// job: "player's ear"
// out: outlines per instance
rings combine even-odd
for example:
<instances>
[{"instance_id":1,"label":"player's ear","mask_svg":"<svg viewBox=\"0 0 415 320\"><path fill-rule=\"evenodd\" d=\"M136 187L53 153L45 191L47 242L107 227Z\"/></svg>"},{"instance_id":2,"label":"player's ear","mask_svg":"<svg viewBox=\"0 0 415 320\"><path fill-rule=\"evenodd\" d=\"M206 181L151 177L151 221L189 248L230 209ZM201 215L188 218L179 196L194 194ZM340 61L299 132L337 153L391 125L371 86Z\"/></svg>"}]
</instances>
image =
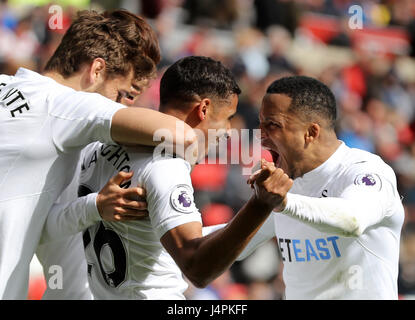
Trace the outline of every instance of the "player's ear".
<instances>
[{"instance_id":1,"label":"player's ear","mask_svg":"<svg viewBox=\"0 0 415 320\"><path fill-rule=\"evenodd\" d=\"M311 143L315 141L319 136L321 131L321 128L319 124L315 123L310 123L304 136L305 140L305 143Z\"/></svg>"},{"instance_id":2,"label":"player's ear","mask_svg":"<svg viewBox=\"0 0 415 320\"><path fill-rule=\"evenodd\" d=\"M211 107L211 100L208 98L203 98L199 103L197 107L197 114L199 118L201 121L205 120L210 107Z\"/></svg>"},{"instance_id":3,"label":"player's ear","mask_svg":"<svg viewBox=\"0 0 415 320\"><path fill-rule=\"evenodd\" d=\"M101 58L95 58L92 62L90 66L88 77L89 80L91 84L95 84L105 80L105 76L106 66L105 60Z\"/></svg>"}]
</instances>

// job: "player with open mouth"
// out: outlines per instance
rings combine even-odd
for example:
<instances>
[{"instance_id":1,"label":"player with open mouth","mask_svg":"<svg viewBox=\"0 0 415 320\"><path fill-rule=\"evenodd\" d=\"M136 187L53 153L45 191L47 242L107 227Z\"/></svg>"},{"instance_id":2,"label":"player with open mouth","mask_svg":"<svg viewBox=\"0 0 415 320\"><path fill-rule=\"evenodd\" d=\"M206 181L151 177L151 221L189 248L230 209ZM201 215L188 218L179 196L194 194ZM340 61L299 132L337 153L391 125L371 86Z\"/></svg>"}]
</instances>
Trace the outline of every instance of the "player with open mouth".
<instances>
[{"instance_id":1,"label":"player with open mouth","mask_svg":"<svg viewBox=\"0 0 415 320\"><path fill-rule=\"evenodd\" d=\"M335 97L327 86L315 79L299 76L278 79L269 86L263 99L259 117L261 133L261 145L271 152L273 163L261 162L262 167L266 163L274 170L293 178L293 184L286 196L284 210L276 208L254 237L239 259L246 257L260 244L276 236L284 265L283 276L286 288L285 293L287 299L397 299L397 284L400 232L404 217L404 211L396 184L396 177L392 169L379 157L363 150L351 148L337 138L335 130L336 112ZM258 170L247 180L252 186L262 170Z\"/></svg>"}]
</instances>

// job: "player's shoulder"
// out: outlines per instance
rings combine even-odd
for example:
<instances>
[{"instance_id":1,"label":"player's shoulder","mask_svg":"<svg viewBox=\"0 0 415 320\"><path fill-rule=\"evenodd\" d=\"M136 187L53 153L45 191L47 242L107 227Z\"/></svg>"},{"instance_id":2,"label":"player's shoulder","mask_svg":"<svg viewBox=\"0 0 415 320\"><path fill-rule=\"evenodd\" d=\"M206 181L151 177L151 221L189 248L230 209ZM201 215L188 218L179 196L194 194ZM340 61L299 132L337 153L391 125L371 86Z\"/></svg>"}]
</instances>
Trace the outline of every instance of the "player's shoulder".
<instances>
[{"instance_id":1,"label":"player's shoulder","mask_svg":"<svg viewBox=\"0 0 415 320\"><path fill-rule=\"evenodd\" d=\"M46 95L51 99L64 99L69 101L73 104L79 100L81 101L86 99L90 100L95 100L98 102L106 102L111 104L115 104L114 102L98 93L79 91L58 82L53 79L52 78L24 68L19 68L15 75L13 78L14 83L24 90L30 92Z\"/></svg>"},{"instance_id":2,"label":"player's shoulder","mask_svg":"<svg viewBox=\"0 0 415 320\"><path fill-rule=\"evenodd\" d=\"M181 158L173 157L169 155L163 155L153 154L151 158L145 166L143 170L143 177L148 180L161 182L174 181L190 180L191 166L188 162Z\"/></svg>"},{"instance_id":3,"label":"player's shoulder","mask_svg":"<svg viewBox=\"0 0 415 320\"><path fill-rule=\"evenodd\" d=\"M143 146L125 147L125 146L121 148L126 154L128 159L128 163L130 164L133 171L142 173L147 171L150 169L153 159L154 147L147 146Z\"/></svg>"},{"instance_id":4,"label":"player's shoulder","mask_svg":"<svg viewBox=\"0 0 415 320\"><path fill-rule=\"evenodd\" d=\"M373 171L385 174L386 173L390 173L389 171L393 172L391 167L386 163L384 161L380 156L367 151L362 149L352 148L346 147L346 151L344 155L343 163L346 172L351 172L369 169Z\"/></svg>"},{"instance_id":5,"label":"player's shoulder","mask_svg":"<svg viewBox=\"0 0 415 320\"><path fill-rule=\"evenodd\" d=\"M151 161L149 164L151 167L156 168L179 168L186 169L190 174L191 168L191 164L182 158L169 155L153 153Z\"/></svg>"},{"instance_id":6,"label":"player's shoulder","mask_svg":"<svg viewBox=\"0 0 415 320\"><path fill-rule=\"evenodd\" d=\"M349 181L355 184L370 186L379 184L380 186L383 180L387 180L393 184L391 185L396 185L396 176L392 168L386 163L383 160L380 156L361 149L345 147L347 148L343 158L343 168L339 177L344 181Z\"/></svg>"},{"instance_id":7,"label":"player's shoulder","mask_svg":"<svg viewBox=\"0 0 415 320\"><path fill-rule=\"evenodd\" d=\"M36 92L43 93L54 94L58 91L65 90L74 90L68 87L62 85L57 82L51 78L47 76L43 75L31 70L24 68L19 68L15 75L12 78L13 82L23 90ZM53 90L50 89L53 88Z\"/></svg>"},{"instance_id":8,"label":"player's shoulder","mask_svg":"<svg viewBox=\"0 0 415 320\"><path fill-rule=\"evenodd\" d=\"M14 77L9 75L4 74L0 74L0 89L1 91L1 86L3 86L8 83L12 81Z\"/></svg>"},{"instance_id":9,"label":"player's shoulder","mask_svg":"<svg viewBox=\"0 0 415 320\"><path fill-rule=\"evenodd\" d=\"M40 110L46 108L50 111L50 108L53 108L55 104L53 102L57 100L57 97L71 95L76 90L58 83L50 77L38 73L24 68L19 68L15 75L9 76L2 75L1 78L0 83L4 83L9 88L6 90L12 90L19 93L29 106L39 111ZM71 98L67 100L73 103L76 99Z\"/></svg>"}]
</instances>

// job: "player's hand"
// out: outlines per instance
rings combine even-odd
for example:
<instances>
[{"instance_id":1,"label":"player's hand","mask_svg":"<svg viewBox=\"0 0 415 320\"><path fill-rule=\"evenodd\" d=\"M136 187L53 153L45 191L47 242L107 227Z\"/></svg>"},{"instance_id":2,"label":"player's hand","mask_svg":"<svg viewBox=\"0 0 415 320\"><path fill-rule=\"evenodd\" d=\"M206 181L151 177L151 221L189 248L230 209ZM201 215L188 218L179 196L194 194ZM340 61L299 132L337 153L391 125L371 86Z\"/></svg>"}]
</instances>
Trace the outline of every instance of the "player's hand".
<instances>
[{"instance_id":1,"label":"player's hand","mask_svg":"<svg viewBox=\"0 0 415 320\"><path fill-rule=\"evenodd\" d=\"M285 208L286 202L286 196L293 184L293 182L281 168L276 168L274 164L263 159L261 161L261 169L255 172L247 181L255 191L255 195L258 200L277 211L281 211Z\"/></svg>"},{"instance_id":2,"label":"player's hand","mask_svg":"<svg viewBox=\"0 0 415 320\"><path fill-rule=\"evenodd\" d=\"M147 205L145 198L146 193L144 189L139 187L135 187L126 189L119 187L124 181L128 181L133 176L133 172L119 172L119 173L109 180L109 181L98 194L96 202L98 210L103 220L108 221L123 221L140 220L148 217Z\"/></svg>"}]
</instances>

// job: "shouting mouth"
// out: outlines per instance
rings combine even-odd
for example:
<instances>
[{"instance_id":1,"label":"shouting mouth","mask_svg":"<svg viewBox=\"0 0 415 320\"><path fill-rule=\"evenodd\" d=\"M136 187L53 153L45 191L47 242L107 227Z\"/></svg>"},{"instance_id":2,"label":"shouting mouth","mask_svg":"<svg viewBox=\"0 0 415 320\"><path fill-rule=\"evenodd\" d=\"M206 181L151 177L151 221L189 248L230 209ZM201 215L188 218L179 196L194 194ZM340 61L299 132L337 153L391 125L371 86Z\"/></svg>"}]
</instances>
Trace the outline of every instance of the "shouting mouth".
<instances>
[{"instance_id":1,"label":"shouting mouth","mask_svg":"<svg viewBox=\"0 0 415 320\"><path fill-rule=\"evenodd\" d=\"M272 160L275 165L277 168L280 167L281 162L281 158L279 153L271 148L267 146L263 145L263 148L269 151L272 157Z\"/></svg>"},{"instance_id":2,"label":"shouting mouth","mask_svg":"<svg viewBox=\"0 0 415 320\"><path fill-rule=\"evenodd\" d=\"M280 154L277 152L273 150L269 150L270 154L271 152L272 158L274 163L277 168L280 167Z\"/></svg>"}]
</instances>

